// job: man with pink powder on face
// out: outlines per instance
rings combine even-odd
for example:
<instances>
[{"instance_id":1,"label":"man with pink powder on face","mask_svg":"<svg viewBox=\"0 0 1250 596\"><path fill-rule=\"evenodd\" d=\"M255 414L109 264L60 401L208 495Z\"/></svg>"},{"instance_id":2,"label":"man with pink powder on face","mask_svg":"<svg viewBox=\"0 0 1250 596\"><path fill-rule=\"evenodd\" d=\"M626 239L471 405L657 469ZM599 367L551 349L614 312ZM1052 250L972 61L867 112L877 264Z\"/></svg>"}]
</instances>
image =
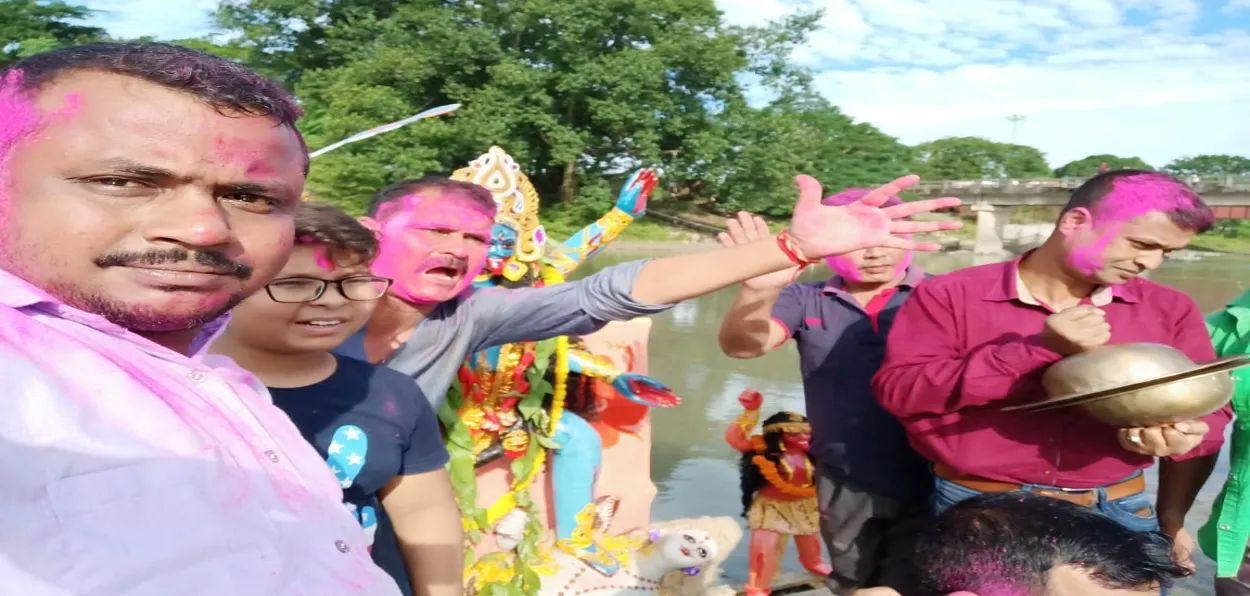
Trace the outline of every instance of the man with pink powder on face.
<instances>
[{"instance_id":1,"label":"man with pink powder on face","mask_svg":"<svg viewBox=\"0 0 1250 596\"><path fill-rule=\"evenodd\" d=\"M932 485L927 462L911 449L899 420L882 409L871 390L871 379L884 358L885 340L899 307L926 275L912 263L912 251L879 246L825 259L835 275L824 281L793 283L801 271L798 267L745 281L722 323L718 339L723 352L733 358L756 358L783 346L793 337L799 353L807 413L812 427L811 453L817 465L817 486L821 533L832 563L825 582L834 595L845 596L860 587L876 585L879 563L887 551L886 536L898 521L926 511ZM720 235L724 246L743 244L770 235L764 220L742 212L737 219L726 221L729 232ZM825 199L824 205L847 205L868 194L868 189L852 188ZM891 195L883 205L902 205L901 199Z\"/></svg>"},{"instance_id":2,"label":"man with pink powder on face","mask_svg":"<svg viewBox=\"0 0 1250 596\"><path fill-rule=\"evenodd\" d=\"M937 482L932 503L937 511L977 494L1021 489L1090 506L1133 530L1161 531L1176 540L1177 559L1188 562L1193 543L1182 522L1218 454L1231 413L1227 407L1200 419L1154 428L1111 428L1076 408L1030 413L1000 411L1002 406L1045 398L1039 377L1046 367L1066 356L1109 344L1147 342L1171 345L1199 364L1216 357L1201 313L1188 295L1139 277L1214 223L1213 213L1189 187L1172 177L1149 171L1119 170L1096 175L1073 192L1048 240L1039 248L1010 261L966 269L931 279L919 286L897 316L874 387L882 405L901 419L916 450L933 462ZM1154 463L1161 457L1157 512L1146 492L1142 471Z\"/></svg>"},{"instance_id":3,"label":"man with pink powder on face","mask_svg":"<svg viewBox=\"0 0 1250 596\"><path fill-rule=\"evenodd\" d=\"M807 176L797 178L801 193L788 231L739 246L704 253L630 262L606 268L582 280L540 288L471 290L469 285L484 264L495 213L494 199L484 187L445 179L410 180L393 185L376 194L363 221L380 235L380 249L372 272L395 281L375 312L368 327L340 347L339 353L386 365L412 376L437 408L467 355L493 346L522 341L536 341L563 335L585 335L608 323L658 313L676 303L761 275L833 255L871 247L931 250L937 245L913 242L904 235L954 227L952 222L904 222L909 215L958 204L958 199L940 199L880 208L887 197L918 182L915 176L900 178L845 206L821 206L819 183Z\"/></svg>"},{"instance_id":4,"label":"man with pink powder on face","mask_svg":"<svg viewBox=\"0 0 1250 596\"><path fill-rule=\"evenodd\" d=\"M255 378L228 362L208 362L200 357L233 306L265 285L285 264L293 246L293 214L303 188L309 156L294 123L300 111L280 86L230 61L173 45L100 43L60 49L21 60L0 78L0 392L6 403L0 422L0 593L28 596L107 594L139 596L254 594L302 596L313 594L399 595L395 582L371 561L361 527L344 507L338 480Z\"/></svg>"}]
</instances>

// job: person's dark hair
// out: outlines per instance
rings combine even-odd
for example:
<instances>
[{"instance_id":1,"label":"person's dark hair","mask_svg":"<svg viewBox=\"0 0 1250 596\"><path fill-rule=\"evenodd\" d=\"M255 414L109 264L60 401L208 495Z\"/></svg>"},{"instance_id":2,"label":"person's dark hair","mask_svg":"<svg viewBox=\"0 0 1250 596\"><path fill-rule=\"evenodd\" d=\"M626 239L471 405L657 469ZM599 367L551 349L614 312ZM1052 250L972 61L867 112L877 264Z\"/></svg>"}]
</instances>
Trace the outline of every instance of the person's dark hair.
<instances>
[{"instance_id":1,"label":"person's dark hair","mask_svg":"<svg viewBox=\"0 0 1250 596\"><path fill-rule=\"evenodd\" d=\"M303 114L292 96L276 82L236 62L198 50L170 44L151 42L96 42L61 48L34 55L11 64L6 72L20 72L21 89L26 92L36 91L63 75L73 72L91 71L132 77L188 94L227 115L241 114L268 118L297 132L295 122Z\"/></svg>"},{"instance_id":2,"label":"person's dark hair","mask_svg":"<svg viewBox=\"0 0 1250 596\"><path fill-rule=\"evenodd\" d=\"M1214 225L1215 215L1196 192L1183 182L1166 174L1148 170L1123 169L1104 172L1092 177L1071 193L1069 200L1061 212L1061 216L1077 208L1090 209L1096 219L1124 219L1145 214L1152 211L1160 211L1166 214L1172 222L1183 229L1199 233L1207 231Z\"/></svg>"},{"instance_id":3,"label":"person's dark hair","mask_svg":"<svg viewBox=\"0 0 1250 596\"><path fill-rule=\"evenodd\" d=\"M371 197L366 212L369 217L376 217L381 206L403 197L424 192L458 194L465 196L484 208L493 212L498 208L489 190L479 185L468 182L454 180L441 176L426 176L422 178L406 180L395 183L380 190Z\"/></svg>"},{"instance_id":4,"label":"person's dark hair","mask_svg":"<svg viewBox=\"0 0 1250 596\"><path fill-rule=\"evenodd\" d=\"M955 505L941 514L910 527L910 556L900 558L908 569L905 585L891 585L903 596L941 596L959 591L984 592L989 588L1010 589L1036 595L1044 594L1050 570L1069 565L1087 572L1094 581L1110 589L1168 589L1174 581L1191 575L1189 570L1173 561L1170 540L1159 533L1132 531L1093 509L1058 499L1022 492L982 494Z\"/></svg>"},{"instance_id":5,"label":"person's dark hair","mask_svg":"<svg viewBox=\"0 0 1250 596\"><path fill-rule=\"evenodd\" d=\"M294 218L296 244L302 245L315 244L325 246L329 252L328 256L340 265L348 265L373 262L378 250L378 240L374 233L337 206L315 201L302 201L297 207Z\"/></svg>"},{"instance_id":6,"label":"person's dark hair","mask_svg":"<svg viewBox=\"0 0 1250 596\"><path fill-rule=\"evenodd\" d=\"M783 440L784 432L780 430L766 430L762 435L765 446L765 450L761 452L755 451L744 452L740 460L740 478L741 500L743 507L742 517L746 517L757 492L767 484L767 480L753 461L754 456L761 455L782 469L781 455L784 451ZM762 426L766 428L772 424L793 423L804 423L808 422L807 418L800 414L782 411L774 414L766 419Z\"/></svg>"}]
</instances>

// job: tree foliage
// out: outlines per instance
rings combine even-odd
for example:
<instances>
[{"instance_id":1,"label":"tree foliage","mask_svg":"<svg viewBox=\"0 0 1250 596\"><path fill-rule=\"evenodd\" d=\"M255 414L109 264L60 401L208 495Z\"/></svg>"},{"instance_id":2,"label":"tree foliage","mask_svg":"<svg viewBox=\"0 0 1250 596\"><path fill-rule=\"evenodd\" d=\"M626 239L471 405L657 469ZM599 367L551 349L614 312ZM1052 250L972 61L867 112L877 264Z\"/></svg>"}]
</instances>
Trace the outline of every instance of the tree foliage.
<instances>
[{"instance_id":1,"label":"tree foliage","mask_svg":"<svg viewBox=\"0 0 1250 596\"><path fill-rule=\"evenodd\" d=\"M1070 162L1058 168L1054 172L1055 177L1089 178L1097 174L1101 165L1106 164L1109 170L1130 169L1153 170L1153 167L1137 157L1123 157L1107 154L1089 155L1082 159Z\"/></svg>"},{"instance_id":2,"label":"tree foliage","mask_svg":"<svg viewBox=\"0 0 1250 596\"><path fill-rule=\"evenodd\" d=\"M815 26L817 14L801 14L758 27L736 28L724 24L713 0L483 0L478 2L350 0L236 0L225 4L217 17L220 25L239 35L236 44L251 53L247 61L283 78L298 94L308 114L302 125L312 148L319 147L369 127L450 102L465 106L452 117L421 123L326 155L315 162L310 185L314 193L358 208L372 191L394 180L458 168L493 144L507 149L527 171L543 198L599 210L610 202L610 183L641 164L660 168L669 201L698 202L720 209L745 208L787 214L796 195L792 177L801 170L818 176L829 186L879 183L905 171L908 149L869 125L856 123L810 91L808 73L792 66L787 55ZM745 80L758 83L774 100L758 108L749 101Z\"/></svg>"},{"instance_id":3,"label":"tree foliage","mask_svg":"<svg viewBox=\"0 0 1250 596\"><path fill-rule=\"evenodd\" d=\"M1170 163L1163 169L1169 173L1177 175L1224 176L1228 175L1237 176L1250 176L1250 158L1232 155L1196 155L1198 156L1180 158Z\"/></svg>"},{"instance_id":4,"label":"tree foliage","mask_svg":"<svg viewBox=\"0 0 1250 596\"><path fill-rule=\"evenodd\" d=\"M104 29L82 25L80 21L90 16L94 11L58 0L0 0L0 70L19 59L63 46L107 38Z\"/></svg>"},{"instance_id":5,"label":"tree foliage","mask_svg":"<svg viewBox=\"0 0 1250 596\"><path fill-rule=\"evenodd\" d=\"M913 171L924 179L971 180L1008 178L1042 178L1051 176L1051 171L1042 153L1035 148L1022 145L994 142L980 137L949 137L917 145Z\"/></svg>"}]
</instances>

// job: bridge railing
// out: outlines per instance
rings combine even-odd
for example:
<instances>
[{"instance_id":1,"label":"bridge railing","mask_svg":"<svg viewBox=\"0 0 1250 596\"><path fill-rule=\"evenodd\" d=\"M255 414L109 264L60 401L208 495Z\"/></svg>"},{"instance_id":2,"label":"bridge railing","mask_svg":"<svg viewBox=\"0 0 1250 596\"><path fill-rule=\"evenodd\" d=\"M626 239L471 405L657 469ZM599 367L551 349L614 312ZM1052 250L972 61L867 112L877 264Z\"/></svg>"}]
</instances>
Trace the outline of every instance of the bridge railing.
<instances>
[{"instance_id":1,"label":"bridge railing","mask_svg":"<svg viewBox=\"0 0 1250 596\"><path fill-rule=\"evenodd\" d=\"M1069 191L1080 186L1088 178L1044 178L1040 179L1006 179L922 181L910 189L921 194L931 194L955 192L961 194L1001 194ZM1250 176L1182 176L1177 177L1199 192L1226 192L1250 190Z\"/></svg>"}]
</instances>

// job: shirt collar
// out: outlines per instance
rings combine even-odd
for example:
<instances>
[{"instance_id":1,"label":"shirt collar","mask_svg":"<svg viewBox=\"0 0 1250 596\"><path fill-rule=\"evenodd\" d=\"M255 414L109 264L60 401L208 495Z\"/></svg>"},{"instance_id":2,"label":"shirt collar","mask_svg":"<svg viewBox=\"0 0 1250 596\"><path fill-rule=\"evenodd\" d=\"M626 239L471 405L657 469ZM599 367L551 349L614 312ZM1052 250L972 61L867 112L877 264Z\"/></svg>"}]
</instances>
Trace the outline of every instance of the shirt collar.
<instances>
[{"instance_id":1,"label":"shirt collar","mask_svg":"<svg viewBox=\"0 0 1250 596\"><path fill-rule=\"evenodd\" d=\"M150 352L154 349L167 353L173 352L109 321L102 316L77 309L67 305L40 288L5 270L0 269L0 305L17 310L36 310L112 335L134 342ZM188 356L195 359L203 355L212 341L223 332L230 316L226 314L206 324L191 344Z\"/></svg>"},{"instance_id":2,"label":"shirt collar","mask_svg":"<svg viewBox=\"0 0 1250 596\"><path fill-rule=\"evenodd\" d=\"M991 287L983 300L1000 302L1014 300L1033 305L1042 305L1028 290L1019 273L1020 262L1034 251L1028 251L1005 263L1002 269L1003 273L1000 282ZM1139 302L1139 296L1133 279L1124 284L1097 286L1089 297L1092 306L1105 307L1115 299L1130 303Z\"/></svg>"},{"instance_id":3,"label":"shirt collar","mask_svg":"<svg viewBox=\"0 0 1250 596\"><path fill-rule=\"evenodd\" d=\"M898 283L896 287L902 287L913 288L923 280L926 274L919 266L911 265L907 269L902 280ZM835 274L828 279L822 290L822 294L843 294L847 293L845 282L840 276Z\"/></svg>"}]
</instances>

